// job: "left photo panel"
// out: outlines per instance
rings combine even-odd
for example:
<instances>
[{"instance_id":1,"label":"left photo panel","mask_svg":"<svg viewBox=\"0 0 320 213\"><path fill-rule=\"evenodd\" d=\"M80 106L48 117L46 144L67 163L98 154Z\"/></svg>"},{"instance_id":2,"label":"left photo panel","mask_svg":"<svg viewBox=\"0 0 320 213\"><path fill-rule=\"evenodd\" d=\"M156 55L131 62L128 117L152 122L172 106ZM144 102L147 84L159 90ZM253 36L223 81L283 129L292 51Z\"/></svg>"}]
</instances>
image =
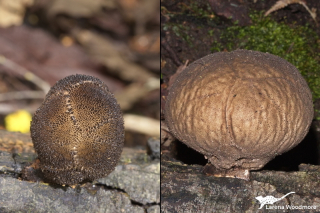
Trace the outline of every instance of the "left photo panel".
<instances>
[{"instance_id":1,"label":"left photo panel","mask_svg":"<svg viewBox=\"0 0 320 213\"><path fill-rule=\"evenodd\" d=\"M80 212L126 212L131 213L160 212L160 37L160 2L156 0L142 1L123 0L119 1L59 0L48 1L32 0L17 1L3 0L0 3L0 186L0 212L62 212L67 213Z\"/></svg>"}]
</instances>

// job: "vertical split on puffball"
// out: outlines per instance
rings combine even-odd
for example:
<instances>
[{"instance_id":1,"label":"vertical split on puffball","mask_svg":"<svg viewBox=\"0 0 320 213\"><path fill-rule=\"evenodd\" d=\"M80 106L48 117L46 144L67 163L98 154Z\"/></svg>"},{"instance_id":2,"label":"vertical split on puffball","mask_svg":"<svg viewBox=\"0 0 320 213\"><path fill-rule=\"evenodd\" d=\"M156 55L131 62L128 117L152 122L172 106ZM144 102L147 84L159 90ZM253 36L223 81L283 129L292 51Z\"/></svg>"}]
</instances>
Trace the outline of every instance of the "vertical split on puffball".
<instances>
[{"instance_id":1,"label":"vertical split on puffball","mask_svg":"<svg viewBox=\"0 0 320 213\"><path fill-rule=\"evenodd\" d=\"M91 181L105 176L112 172L117 164L121 155L124 143L124 124L121 109L113 95L109 90L106 84L97 78L85 75L71 75L59 81L51 88L42 104L33 116L31 127L31 135L40 163L40 167L42 171L47 179L61 185L72 185L86 181Z\"/></svg>"}]
</instances>

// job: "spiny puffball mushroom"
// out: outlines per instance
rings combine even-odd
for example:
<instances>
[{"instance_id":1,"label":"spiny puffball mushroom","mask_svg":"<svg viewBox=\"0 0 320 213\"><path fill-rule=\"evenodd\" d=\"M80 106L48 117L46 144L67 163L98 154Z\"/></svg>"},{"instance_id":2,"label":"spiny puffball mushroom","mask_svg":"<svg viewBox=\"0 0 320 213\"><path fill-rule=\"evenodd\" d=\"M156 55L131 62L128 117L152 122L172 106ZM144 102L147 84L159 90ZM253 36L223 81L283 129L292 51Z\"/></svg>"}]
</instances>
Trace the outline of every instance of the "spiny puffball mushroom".
<instances>
[{"instance_id":1,"label":"spiny puffball mushroom","mask_svg":"<svg viewBox=\"0 0 320 213\"><path fill-rule=\"evenodd\" d=\"M72 185L86 181L91 181L105 176L113 171L119 160L124 144L124 124L121 109L113 95L109 90L106 84L97 78L85 75L71 75L57 82L50 90L46 96L44 101L40 107L33 116L31 124L31 135L40 163L40 167L42 171L47 179L61 185Z\"/></svg>"},{"instance_id":2,"label":"spiny puffball mushroom","mask_svg":"<svg viewBox=\"0 0 320 213\"><path fill-rule=\"evenodd\" d=\"M237 50L232 52L222 52L211 54L195 61L179 74L170 89L165 108L165 119L171 133L178 139L190 147L203 154L214 167L217 176L231 176L249 180L249 170L258 170L276 156L288 151L302 141L309 129L313 116L313 106L312 95L308 86L296 67L280 57L271 54L245 50Z\"/></svg>"}]
</instances>

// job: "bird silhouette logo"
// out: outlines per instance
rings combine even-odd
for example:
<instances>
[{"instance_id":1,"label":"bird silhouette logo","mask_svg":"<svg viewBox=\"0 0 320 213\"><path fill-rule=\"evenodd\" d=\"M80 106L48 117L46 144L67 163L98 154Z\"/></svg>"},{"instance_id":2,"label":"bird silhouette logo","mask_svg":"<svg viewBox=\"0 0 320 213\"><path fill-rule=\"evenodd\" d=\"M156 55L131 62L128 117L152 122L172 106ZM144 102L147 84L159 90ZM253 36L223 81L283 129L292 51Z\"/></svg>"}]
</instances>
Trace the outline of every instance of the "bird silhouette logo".
<instances>
[{"instance_id":1,"label":"bird silhouette logo","mask_svg":"<svg viewBox=\"0 0 320 213\"><path fill-rule=\"evenodd\" d=\"M260 208L258 209L261 209L264 205L269 204L274 204L274 203L283 199L290 194L294 193L296 192L290 192L285 195L279 198L276 198L272 196L267 196L265 197L259 196L255 198L260 202Z\"/></svg>"}]
</instances>

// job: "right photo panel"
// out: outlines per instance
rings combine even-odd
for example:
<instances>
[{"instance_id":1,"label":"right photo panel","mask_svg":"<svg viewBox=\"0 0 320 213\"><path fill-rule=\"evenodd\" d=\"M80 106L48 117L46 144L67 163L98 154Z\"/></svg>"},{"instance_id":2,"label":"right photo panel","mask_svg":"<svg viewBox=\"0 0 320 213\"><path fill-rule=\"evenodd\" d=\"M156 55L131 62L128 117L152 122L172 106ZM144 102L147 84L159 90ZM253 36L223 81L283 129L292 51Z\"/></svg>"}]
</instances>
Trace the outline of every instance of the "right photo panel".
<instances>
[{"instance_id":1,"label":"right photo panel","mask_svg":"<svg viewBox=\"0 0 320 213\"><path fill-rule=\"evenodd\" d=\"M196 1L185 0L179 1L161 0L161 212L296 212L320 212L320 44L319 17L320 3L315 0L304 1L300 0L232 0L226 1L218 0Z\"/></svg>"}]
</instances>

